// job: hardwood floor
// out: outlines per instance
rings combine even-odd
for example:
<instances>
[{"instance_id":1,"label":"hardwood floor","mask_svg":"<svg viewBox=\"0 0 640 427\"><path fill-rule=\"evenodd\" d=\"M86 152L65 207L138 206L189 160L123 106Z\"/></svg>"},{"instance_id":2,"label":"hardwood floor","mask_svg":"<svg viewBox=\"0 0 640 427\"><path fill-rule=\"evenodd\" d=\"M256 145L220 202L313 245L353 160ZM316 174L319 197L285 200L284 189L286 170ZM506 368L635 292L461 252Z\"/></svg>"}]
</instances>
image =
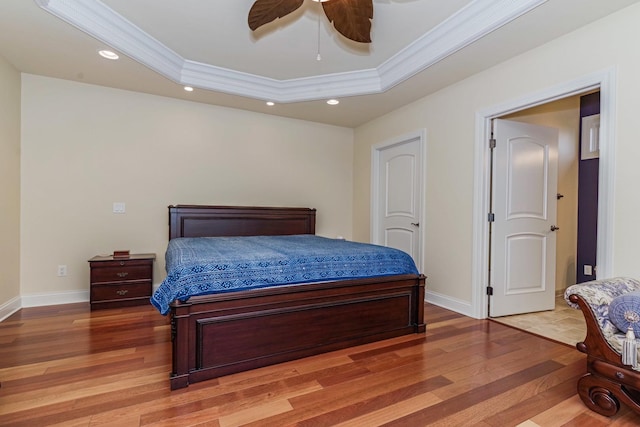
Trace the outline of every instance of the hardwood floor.
<instances>
[{"instance_id":1,"label":"hardwood floor","mask_svg":"<svg viewBox=\"0 0 640 427\"><path fill-rule=\"evenodd\" d=\"M392 339L220 378L171 392L169 388L170 354L169 321L149 306L90 312L86 303L50 307L23 309L0 324L0 425L5 426L140 426L170 425L175 426L379 426L614 426L640 425L640 417L623 407L614 418L603 417L587 409L576 395L576 382L585 370L585 356L570 346L551 341L492 321L472 319L426 304L427 333Z\"/></svg>"}]
</instances>

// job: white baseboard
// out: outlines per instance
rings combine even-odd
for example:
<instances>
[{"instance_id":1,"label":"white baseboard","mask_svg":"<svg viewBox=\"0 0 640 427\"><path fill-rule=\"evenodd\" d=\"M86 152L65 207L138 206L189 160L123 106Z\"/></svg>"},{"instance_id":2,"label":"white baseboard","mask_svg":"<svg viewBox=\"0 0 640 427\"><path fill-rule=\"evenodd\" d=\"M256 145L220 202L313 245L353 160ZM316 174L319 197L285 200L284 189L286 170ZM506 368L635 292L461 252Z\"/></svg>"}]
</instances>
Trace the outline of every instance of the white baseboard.
<instances>
[{"instance_id":1,"label":"white baseboard","mask_svg":"<svg viewBox=\"0 0 640 427\"><path fill-rule=\"evenodd\" d=\"M83 291L70 291L35 294L22 295L21 299L22 299L21 307L34 307L54 305L75 303L84 302L89 302L89 293L88 289Z\"/></svg>"},{"instance_id":2,"label":"white baseboard","mask_svg":"<svg viewBox=\"0 0 640 427\"><path fill-rule=\"evenodd\" d=\"M17 311L22 307L21 302L21 297L15 297L4 304L0 306L0 322L1 322Z\"/></svg>"},{"instance_id":3,"label":"white baseboard","mask_svg":"<svg viewBox=\"0 0 640 427\"><path fill-rule=\"evenodd\" d=\"M438 306L464 315L469 317L473 317L473 308L470 302L460 300L447 296L430 291L426 291L425 300L429 303L433 304Z\"/></svg>"},{"instance_id":4,"label":"white baseboard","mask_svg":"<svg viewBox=\"0 0 640 427\"><path fill-rule=\"evenodd\" d=\"M90 302L90 297L89 290L84 290L80 291L69 291L45 293L33 294L28 294L16 297L10 300L6 303L0 306L0 322L22 308L67 304L75 303ZM154 285L154 290L160 285Z\"/></svg>"}]
</instances>

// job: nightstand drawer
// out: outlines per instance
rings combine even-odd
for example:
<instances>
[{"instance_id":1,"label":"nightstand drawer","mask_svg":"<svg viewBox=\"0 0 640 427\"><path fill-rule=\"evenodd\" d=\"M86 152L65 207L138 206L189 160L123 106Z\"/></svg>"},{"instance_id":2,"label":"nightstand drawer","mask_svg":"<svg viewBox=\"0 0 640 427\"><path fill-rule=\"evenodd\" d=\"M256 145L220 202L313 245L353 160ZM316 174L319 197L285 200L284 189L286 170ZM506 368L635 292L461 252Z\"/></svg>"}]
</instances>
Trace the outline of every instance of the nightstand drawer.
<instances>
[{"instance_id":1,"label":"nightstand drawer","mask_svg":"<svg viewBox=\"0 0 640 427\"><path fill-rule=\"evenodd\" d=\"M93 285L91 288L91 301L103 301L122 300L136 298L150 298L152 286L150 281L147 283L136 283L130 284L124 283L108 285Z\"/></svg>"},{"instance_id":2,"label":"nightstand drawer","mask_svg":"<svg viewBox=\"0 0 640 427\"><path fill-rule=\"evenodd\" d=\"M123 265L116 265L110 266L102 265L91 269L91 283L109 283L126 281L145 280L149 280L151 276L152 263L147 263L140 265L131 265L130 263ZM119 264L117 263L108 262L110 263L101 263L104 264Z\"/></svg>"}]
</instances>

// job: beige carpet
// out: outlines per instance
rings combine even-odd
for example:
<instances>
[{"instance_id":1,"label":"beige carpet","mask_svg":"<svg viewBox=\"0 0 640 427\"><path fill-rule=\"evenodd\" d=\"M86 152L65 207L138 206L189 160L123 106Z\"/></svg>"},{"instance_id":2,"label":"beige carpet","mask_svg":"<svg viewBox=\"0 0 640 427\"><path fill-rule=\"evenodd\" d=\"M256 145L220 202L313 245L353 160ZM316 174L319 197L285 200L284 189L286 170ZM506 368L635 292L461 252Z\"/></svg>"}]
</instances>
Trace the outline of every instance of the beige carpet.
<instances>
[{"instance_id":1,"label":"beige carpet","mask_svg":"<svg viewBox=\"0 0 640 427\"><path fill-rule=\"evenodd\" d=\"M507 316L491 318L493 320L520 329L561 342L574 346L578 342L583 341L586 335L586 325L581 311L568 306L562 296L556 297L556 310L518 315Z\"/></svg>"}]
</instances>

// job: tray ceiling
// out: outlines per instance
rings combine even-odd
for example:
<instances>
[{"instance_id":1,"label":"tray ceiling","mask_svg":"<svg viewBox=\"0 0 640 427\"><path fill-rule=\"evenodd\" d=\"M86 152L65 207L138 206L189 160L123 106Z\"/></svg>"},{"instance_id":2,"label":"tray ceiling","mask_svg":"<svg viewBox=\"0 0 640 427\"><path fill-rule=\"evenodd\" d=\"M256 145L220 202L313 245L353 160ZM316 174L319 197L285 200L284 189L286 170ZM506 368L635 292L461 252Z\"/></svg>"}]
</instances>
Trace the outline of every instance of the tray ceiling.
<instances>
[{"instance_id":1,"label":"tray ceiling","mask_svg":"<svg viewBox=\"0 0 640 427\"><path fill-rule=\"evenodd\" d=\"M247 25L247 13L254 0L181 0L94 0L3 0L0 4L0 26L4 29L0 42L0 55L24 72L167 96L350 127L356 126L511 57L532 48L633 3L638 0L447 0L375 0L370 44L356 43L341 36L332 28L316 2L307 0L299 10L252 32ZM121 61L110 62L98 57L96 51L108 47L121 55ZM324 102L330 98L339 98L340 104L331 108ZM183 85L194 86L195 92L185 93ZM274 107L267 107L265 101L275 101Z\"/></svg>"}]
</instances>

